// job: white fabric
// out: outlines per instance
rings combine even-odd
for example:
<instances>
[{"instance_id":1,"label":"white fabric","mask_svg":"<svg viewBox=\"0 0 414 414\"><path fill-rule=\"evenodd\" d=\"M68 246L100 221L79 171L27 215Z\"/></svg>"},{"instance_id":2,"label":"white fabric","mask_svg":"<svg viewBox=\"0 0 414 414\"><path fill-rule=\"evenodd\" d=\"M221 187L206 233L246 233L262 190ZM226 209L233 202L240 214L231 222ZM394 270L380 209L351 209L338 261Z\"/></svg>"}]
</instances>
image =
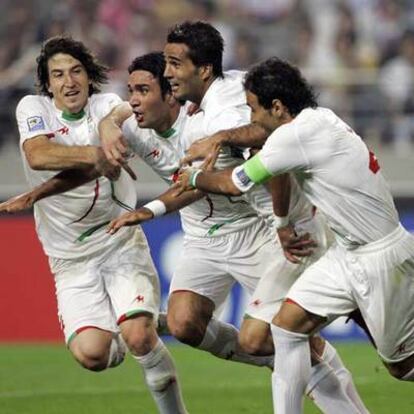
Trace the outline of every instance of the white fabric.
<instances>
[{"instance_id":1,"label":"white fabric","mask_svg":"<svg viewBox=\"0 0 414 414\"><path fill-rule=\"evenodd\" d=\"M229 293L232 286L237 280L250 295L257 285L261 276L266 272L274 258L277 249L263 221L259 221L239 232L235 232L218 237L206 238L195 238L185 237L182 253L176 267L170 287L170 292L182 290L190 290L208 298L214 302L217 308L222 304Z\"/></svg>"},{"instance_id":2,"label":"white fabric","mask_svg":"<svg viewBox=\"0 0 414 414\"><path fill-rule=\"evenodd\" d=\"M34 211L37 233L47 255L51 257L66 259L72 259L84 257L107 248L113 244L131 236L131 229L122 229L119 235L111 236L105 232L105 225L83 241L78 240L79 236L87 230L98 224L105 223L127 211L112 200L110 181L103 177L68 192L41 200L35 204ZM99 140L97 127L100 120L115 106L121 102L120 98L113 94L95 94L90 97L84 110L86 114L81 120L69 121L63 119L62 112L55 107L53 100L48 97L28 95L21 100L16 109L16 115L20 136L20 142L25 174L31 189L55 175L58 171L38 171L31 169L27 162L23 147L24 142L31 138L39 136L48 136L51 142L66 145L99 145ZM128 206L134 208L138 197L132 179L123 171L121 177L114 185L114 190L117 198Z\"/></svg>"},{"instance_id":3,"label":"white fabric","mask_svg":"<svg viewBox=\"0 0 414 414\"><path fill-rule=\"evenodd\" d=\"M153 314L156 321L158 315L160 300L160 292L158 276L150 255L148 245L143 232L139 226L132 237L122 244L113 245L112 249L107 249L102 253L88 256L84 258L71 260L50 258L49 262L55 281L59 318L62 323L66 341L81 327L92 326L109 331L118 332L117 322L122 318L136 312L144 311Z\"/></svg>"},{"instance_id":4,"label":"white fabric","mask_svg":"<svg viewBox=\"0 0 414 414\"><path fill-rule=\"evenodd\" d=\"M166 212L166 207L164 203L160 200L156 199L144 205L143 207L146 208L152 212L154 217L158 217L164 215Z\"/></svg>"},{"instance_id":5,"label":"white fabric","mask_svg":"<svg viewBox=\"0 0 414 414\"><path fill-rule=\"evenodd\" d=\"M323 217L317 213L314 218L307 222L296 225L295 229L298 234L310 233L311 238L318 244L312 256L301 259L301 263L295 264L286 259L280 244L274 246L273 257L267 263L265 271L262 275L256 288L250 299L246 312L249 316L271 323L273 318L277 313L286 297L289 290L293 284L305 270L308 267L322 256L332 242L332 236L324 221Z\"/></svg>"},{"instance_id":6,"label":"white fabric","mask_svg":"<svg viewBox=\"0 0 414 414\"><path fill-rule=\"evenodd\" d=\"M154 348L147 354L143 356L137 356L133 355L134 359L139 363L143 371L146 383L151 393L160 414L188 414L183 401L175 367L174 362L168 350L160 338Z\"/></svg>"},{"instance_id":7,"label":"white fabric","mask_svg":"<svg viewBox=\"0 0 414 414\"><path fill-rule=\"evenodd\" d=\"M310 312L325 317L330 321L341 315L347 315L358 307L376 343L379 355L387 362L398 362L414 354L414 274L414 237L400 226L385 238L350 251L337 244L333 245L322 258L308 268L293 286L287 296Z\"/></svg>"},{"instance_id":8,"label":"white fabric","mask_svg":"<svg viewBox=\"0 0 414 414\"><path fill-rule=\"evenodd\" d=\"M311 362L310 348L308 340L308 335L290 332L271 324L271 330L276 352L275 353L275 364L274 371L272 375L272 391L274 412L278 414L302 414L303 410L303 397L311 376Z\"/></svg>"},{"instance_id":9,"label":"white fabric","mask_svg":"<svg viewBox=\"0 0 414 414\"><path fill-rule=\"evenodd\" d=\"M370 154L366 146L358 135L330 110L324 108L308 109L304 110L292 121L276 129L266 142L261 152L257 155L268 172L274 175L293 171L305 194L314 205L324 213L330 226L337 235L338 242L350 248L383 238L398 226L398 217L388 185L377 166L375 157Z\"/></svg>"}]
</instances>

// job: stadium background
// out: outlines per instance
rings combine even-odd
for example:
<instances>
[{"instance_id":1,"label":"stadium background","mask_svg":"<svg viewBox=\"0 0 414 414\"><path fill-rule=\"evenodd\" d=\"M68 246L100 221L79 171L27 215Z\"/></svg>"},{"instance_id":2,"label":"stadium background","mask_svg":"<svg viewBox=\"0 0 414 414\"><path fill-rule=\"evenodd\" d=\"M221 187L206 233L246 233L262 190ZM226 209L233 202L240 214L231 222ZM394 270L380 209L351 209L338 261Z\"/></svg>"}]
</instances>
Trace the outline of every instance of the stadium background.
<instances>
[{"instance_id":1,"label":"stadium background","mask_svg":"<svg viewBox=\"0 0 414 414\"><path fill-rule=\"evenodd\" d=\"M414 1L407 0L134 0L1 0L0 8L0 201L26 189L18 147L18 135L14 118L15 105L23 95L35 93L34 80L35 59L43 40L55 34L68 33L86 43L112 70L109 84L104 88L126 97L126 67L135 56L154 50L162 50L168 26L185 19L202 19L212 22L222 33L226 43L225 68L248 68L253 62L276 54L299 65L318 92L320 104L331 107L361 134L378 158L383 171L388 177L403 223L414 232L414 93ZM0 216L1 286L0 293L0 343L28 342L54 342L62 340L56 315L52 279L35 233L31 214L14 217ZM158 219L144 226L162 282L164 302L182 237L178 217L174 215ZM139 160L134 161L139 178L137 183L141 204L161 193L165 187L153 173ZM248 299L236 286L224 310L223 318L236 324L240 321L244 305ZM342 340L365 340L358 328L341 320L325 330L328 336Z\"/></svg>"}]
</instances>

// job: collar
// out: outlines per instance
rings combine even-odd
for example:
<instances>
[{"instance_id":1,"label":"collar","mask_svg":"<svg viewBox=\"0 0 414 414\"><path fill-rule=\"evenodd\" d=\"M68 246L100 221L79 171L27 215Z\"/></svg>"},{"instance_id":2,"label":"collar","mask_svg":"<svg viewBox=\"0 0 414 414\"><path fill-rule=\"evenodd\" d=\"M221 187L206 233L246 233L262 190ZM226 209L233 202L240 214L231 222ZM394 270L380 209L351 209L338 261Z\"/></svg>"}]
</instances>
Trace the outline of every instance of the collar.
<instances>
[{"instance_id":1,"label":"collar","mask_svg":"<svg viewBox=\"0 0 414 414\"><path fill-rule=\"evenodd\" d=\"M205 111L207 105L210 98L214 93L214 91L217 87L222 78L218 77L211 83L211 84L207 90L200 104L200 109L204 111Z\"/></svg>"},{"instance_id":2,"label":"collar","mask_svg":"<svg viewBox=\"0 0 414 414\"><path fill-rule=\"evenodd\" d=\"M68 121L74 121L82 119L85 115L86 114L84 109L83 109L77 113L70 113L64 110L62 112L62 118Z\"/></svg>"}]
</instances>

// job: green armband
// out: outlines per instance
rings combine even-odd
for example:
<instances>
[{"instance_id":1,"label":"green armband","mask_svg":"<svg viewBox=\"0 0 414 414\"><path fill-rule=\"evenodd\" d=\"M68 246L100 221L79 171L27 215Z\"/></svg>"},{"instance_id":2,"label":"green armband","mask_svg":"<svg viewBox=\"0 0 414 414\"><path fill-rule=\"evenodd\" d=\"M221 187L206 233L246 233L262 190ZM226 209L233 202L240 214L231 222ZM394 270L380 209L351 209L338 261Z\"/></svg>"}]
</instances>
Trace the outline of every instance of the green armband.
<instances>
[{"instance_id":1,"label":"green armband","mask_svg":"<svg viewBox=\"0 0 414 414\"><path fill-rule=\"evenodd\" d=\"M256 184L260 184L268 180L272 175L265 167L260 159L259 154L257 154L243 164L243 168L246 174L252 182Z\"/></svg>"}]
</instances>

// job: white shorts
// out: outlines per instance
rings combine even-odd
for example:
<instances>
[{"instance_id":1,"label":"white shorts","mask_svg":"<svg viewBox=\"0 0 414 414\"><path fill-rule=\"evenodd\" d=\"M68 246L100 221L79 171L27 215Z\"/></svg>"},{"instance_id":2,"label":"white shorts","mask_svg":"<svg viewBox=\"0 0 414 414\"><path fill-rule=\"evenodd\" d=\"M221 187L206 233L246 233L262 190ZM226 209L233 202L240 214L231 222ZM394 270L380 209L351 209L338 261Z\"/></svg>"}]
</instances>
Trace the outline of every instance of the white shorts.
<instances>
[{"instance_id":1,"label":"white shorts","mask_svg":"<svg viewBox=\"0 0 414 414\"><path fill-rule=\"evenodd\" d=\"M270 323L280 308L289 290L293 284L304 271L308 267L323 255L333 240L333 236L324 219L318 212L313 219L298 226L295 229L298 234L309 233L312 239L318 244L312 256L302 259L300 264L294 264L286 259L282 248L280 244L277 245L272 257L272 261L268 263L266 272L260 280L258 285L252 296L245 313L249 316Z\"/></svg>"},{"instance_id":2,"label":"white shorts","mask_svg":"<svg viewBox=\"0 0 414 414\"><path fill-rule=\"evenodd\" d=\"M147 312L153 314L154 318L158 318L160 299L159 279L150 255L148 246L143 230L139 227L132 233L132 237L121 243L117 243L102 252L77 260L70 260L50 258L49 263L54 276L58 306L58 313L67 343L75 336L77 332L86 327L94 327L108 331L117 332L119 323L136 313Z\"/></svg>"},{"instance_id":3,"label":"white shorts","mask_svg":"<svg viewBox=\"0 0 414 414\"><path fill-rule=\"evenodd\" d=\"M383 239L349 251L336 244L332 246L322 258L307 269L288 293L288 298L312 313L325 317L330 321L342 315L346 315L357 308L359 308L376 344L380 357L387 362L399 362L414 354L414 237L400 226Z\"/></svg>"},{"instance_id":4,"label":"white shorts","mask_svg":"<svg viewBox=\"0 0 414 414\"><path fill-rule=\"evenodd\" d=\"M248 293L252 294L258 284L260 277L264 275L271 260L275 258L276 244L272 239L263 220L258 221L239 231L216 237L204 238L185 237L183 251L171 282L170 293L181 290L193 291L209 299L215 303L217 309L225 300L235 282L239 282Z\"/></svg>"}]
</instances>

